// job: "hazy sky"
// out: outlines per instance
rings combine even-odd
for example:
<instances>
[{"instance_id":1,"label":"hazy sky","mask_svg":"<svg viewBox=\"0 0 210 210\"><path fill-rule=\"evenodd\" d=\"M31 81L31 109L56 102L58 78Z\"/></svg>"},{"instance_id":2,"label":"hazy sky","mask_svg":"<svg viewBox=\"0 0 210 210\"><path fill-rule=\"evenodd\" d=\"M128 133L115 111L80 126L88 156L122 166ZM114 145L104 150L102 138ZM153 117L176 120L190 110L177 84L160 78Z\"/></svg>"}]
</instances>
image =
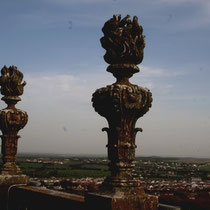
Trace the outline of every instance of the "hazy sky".
<instances>
[{"instance_id":1,"label":"hazy sky","mask_svg":"<svg viewBox=\"0 0 210 210\"><path fill-rule=\"evenodd\" d=\"M111 84L115 81L112 75L106 71L107 64L103 61L104 50L101 46L99 40L103 36L101 29L105 21L111 18L113 14L132 15L137 15L146 35L146 44L144 60L140 66L141 72L134 75L131 81L136 84L150 88L153 94L153 105L150 111L142 118L138 120L137 126L143 128L144 132L137 134L136 143L138 147L135 154L140 155L181 156L210 157L210 40L210 0L204 0L70 0L0 0L0 67L15 65L23 72L27 83L22 100L17 107L27 111L29 116L29 121L27 125L20 133L18 152L64 153L77 154L106 154L107 135L100 130L108 125L106 120L93 111L91 100L91 95L98 88ZM1 101L0 105L3 109L6 105Z\"/></svg>"}]
</instances>

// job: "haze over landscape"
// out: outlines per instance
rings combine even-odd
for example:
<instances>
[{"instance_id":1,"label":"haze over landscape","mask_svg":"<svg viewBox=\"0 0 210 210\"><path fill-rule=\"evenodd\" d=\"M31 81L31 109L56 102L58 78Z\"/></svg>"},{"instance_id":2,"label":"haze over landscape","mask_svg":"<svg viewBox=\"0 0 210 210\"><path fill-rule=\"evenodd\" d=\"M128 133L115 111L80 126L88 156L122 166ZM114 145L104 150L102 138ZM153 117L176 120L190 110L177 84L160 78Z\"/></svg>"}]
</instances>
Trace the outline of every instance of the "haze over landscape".
<instances>
[{"instance_id":1,"label":"haze over landscape","mask_svg":"<svg viewBox=\"0 0 210 210\"><path fill-rule=\"evenodd\" d=\"M24 73L24 79L27 83L22 100L17 107L28 112L29 122L20 133L18 152L31 153L40 153L97 154L106 154L107 134L101 132L101 128L108 126L106 120L97 114L92 107L91 101L92 93L98 88L111 84L115 81L114 77L106 71L107 65L103 59L105 52L100 43L100 39L103 35L101 31L103 24L115 14L138 16L146 37L146 45L144 59L140 66L140 73L134 75L130 82L149 88L153 94L153 106L147 114L138 120L137 127L143 128L143 133L137 134L136 142L137 146L136 155L145 156L206 157L210 158L210 140L209 136L210 120L210 73L209 69L210 63L209 55L210 43L210 1L204 0L101 0L36 0L31 1L23 0L16 1L12 0L0 1L0 67L15 65ZM0 102L1 109L7 106L2 102Z\"/></svg>"}]
</instances>

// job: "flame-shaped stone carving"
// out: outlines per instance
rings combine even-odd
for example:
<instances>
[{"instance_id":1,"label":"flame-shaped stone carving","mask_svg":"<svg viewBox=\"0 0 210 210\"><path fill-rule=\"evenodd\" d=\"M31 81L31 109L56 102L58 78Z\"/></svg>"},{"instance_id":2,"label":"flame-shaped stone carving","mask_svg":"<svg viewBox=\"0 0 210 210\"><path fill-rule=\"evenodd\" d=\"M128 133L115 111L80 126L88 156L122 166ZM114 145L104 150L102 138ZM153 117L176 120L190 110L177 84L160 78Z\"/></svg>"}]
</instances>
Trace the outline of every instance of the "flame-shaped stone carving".
<instances>
[{"instance_id":1,"label":"flame-shaped stone carving","mask_svg":"<svg viewBox=\"0 0 210 210\"><path fill-rule=\"evenodd\" d=\"M8 107L4 109L0 110L0 128L3 135L1 136L2 140L2 154L3 166L1 170L1 175L14 175L21 174L19 167L15 164L17 149L17 144L19 136L17 134L19 130L23 128L26 124L28 120L28 116L26 112L19 109L16 109L15 104L21 100L19 96L23 94L24 88L26 82L22 83L23 75L15 66L8 67L4 66L1 71L0 83L1 89L1 94L5 95L2 99L7 103Z\"/></svg>"},{"instance_id":2,"label":"flame-shaped stone carving","mask_svg":"<svg viewBox=\"0 0 210 210\"><path fill-rule=\"evenodd\" d=\"M23 75L22 72L19 71L16 66L10 66L8 69L7 66L4 66L1 71L0 83L1 89L1 94L4 95L5 95L3 99L7 99L22 100L18 96L22 95L24 90L24 86L26 85L26 82L21 83L23 79Z\"/></svg>"},{"instance_id":3,"label":"flame-shaped stone carving","mask_svg":"<svg viewBox=\"0 0 210 210\"><path fill-rule=\"evenodd\" d=\"M139 185L139 180L133 176L135 155L135 150L136 146L135 141L136 133L143 130L140 128L135 128L136 121L148 111L152 103L152 93L146 88L140 87L129 82L129 78L140 70L136 65L142 62L143 56L143 51L145 44L142 26L138 25L138 19L135 15L132 22L129 15L122 19L120 15L114 15L111 19L106 22L102 30L105 36L101 38L101 45L106 49L106 53L104 57L105 61L110 64L107 71L112 73L116 78L118 80L113 84L97 90L93 95L92 102L96 112L107 119L109 127L102 129L108 133L108 157L110 161L109 165L111 173L111 176L107 177L103 185L113 188L130 187L134 187Z\"/></svg>"},{"instance_id":4,"label":"flame-shaped stone carving","mask_svg":"<svg viewBox=\"0 0 210 210\"><path fill-rule=\"evenodd\" d=\"M138 19L135 15L132 22L130 19L130 17L128 14L125 18L121 19L121 15L114 15L111 19L107 21L102 29L105 36L101 38L101 42L102 46L106 51L104 58L107 63L112 64L116 66L120 66L120 64L127 64L127 69L131 66L136 67L132 70L138 72L138 67L134 65L141 63L143 59L143 51L145 47L145 37L143 34L143 28L138 23Z\"/></svg>"},{"instance_id":5,"label":"flame-shaped stone carving","mask_svg":"<svg viewBox=\"0 0 210 210\"><path fill-rule=\"evenodd\" d=\"M135 150L136 146L135 139L138 131L142 132L142 128L136 128L135 126L138 119L148 112L152 104L152 93L146 88L140 87L129 82L129 78L139 71L137 64L141 63L143 56L143 52L145 45L144 37L142 28L138 23L138 19L135 15L132 22L129 15L122 19L120 15L114 15L111 19L106 22L102 30L105 36L101 38L101 45L107 50L104 59L109 64L107 71L112 73L117 80L114 84L98 89L93 94L92 100L95 111L108 120L108 127L102 129L102 131L106 131L108 135L108 142L107 146L108 152L110 176L105 179L98 193L87 194L85 199L89 209L108 209L113 210L117 209L126 210L156 210L158 201L157 196L147 195L141 187L141 183L139 179L135 174L134 170ZM107 206L101 205L102 202Z\"/></svg>"}]
</instances>

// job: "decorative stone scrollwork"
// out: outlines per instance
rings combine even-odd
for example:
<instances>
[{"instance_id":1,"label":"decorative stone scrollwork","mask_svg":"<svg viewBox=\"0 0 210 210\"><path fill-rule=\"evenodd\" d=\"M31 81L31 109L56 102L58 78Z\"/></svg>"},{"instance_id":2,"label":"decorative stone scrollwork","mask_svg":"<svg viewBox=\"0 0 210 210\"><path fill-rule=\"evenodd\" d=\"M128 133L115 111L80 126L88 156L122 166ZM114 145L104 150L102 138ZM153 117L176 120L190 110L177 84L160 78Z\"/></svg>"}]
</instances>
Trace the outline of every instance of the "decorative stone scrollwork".
<instances>
[{"instance_id":1,"label":"decorative stone scrollwork","mask_svg":"<svg viewBox=\"0 0 210 210\"><path fill-rule=\"evenodd\" d=\"M14 131L12 132L17 132L25 126L28 120L28 116L26 112L19 109L13 110L15 109L9 109L5 108L7 109L0 110L0 128L5 132Z\"/></svg>"},{"instance_id":2,"label":"decorative stone scrollwork","mask_svg":"<svg viewBox=\"0 0 210 210\"><path fill-rule=\"evenodd\" d=\"M143 31L142 27L138 23L138 19L135 15L132 22L129 15L122 19L120 15L114 15L111 19L106 22L102 30L105 36L101 38L101 45L106 49L106 53L104 57L105 61L110 64L107 69L107 71L112 73L117 80L114 84L96 90L92 98L93 106L96 112L107 119L109 127L101 130L108 132L108 142L107 146L108 150L108 157L110 161L109 166L111 172L111 176L107 177L104 182L104 186L114 188L131 187L135 187L139 185L139 181L133 174L134 169L135 151L136 146L135 141L137 132L143 130L140 128L135 128L136 121L148 111L152 104L152 93L146 88L140 87L129 82L129 78L135 73L136 73L140 70L136 65L142 62L143 56L143 50L145 46Z\"/></svg>"},{"instance_id":3,"label":"decorative stone scrollwork","mask_svg":"<svg viewBox=\"0 0 210 210\"><path fill-rule=\"evenodd\" d=\"M1 89L1 93L5 96L1 99L7 103L8 107L4 109L0 110L0 128L2 132L2 154L3 166L1 170L1 174L6 175L14 175L21 174L19 167L15 164L17 149L17 144L20 137L17 133L18 133L20 129L24 128L28 120L28 116L26 112L19 109L16 109L15 104L21 100L19 96L23 94L24 88L26 82L22 83L23 75L15 66L8 67L4 66L1 71L0 83Z\"/></svg>"},{"instance_id":4,"label":"decorative stone scrollwork","mask_svg":"<svg viewBox=\"0 0 210 210\"><path fill-rule=\"evenodd\" d=\"M109 85L105 88L98 89L93 95L93 107L94 107L96 112L97 112L104 117L112 117L113 115L126 114L135 114L136 119L137 118L141 117L148 111L151 106L152 100L152 96L151 92L147 88L139 87L140 86L129 84L128 86L127 84L123 85L115 83L116 84Z\"/></svg>"},{"instance_id":5,"label":"decorative stone scrollwork","mask_svg":"<svg viewBox=\"0 0 210 210\"><path fill-rule=\"evenodd\" d=\"M130 19L130 17L128 14L125 18L121 19L121 15L114 15L111 19L107 21L102 29L103 33L104 33L104 37L101 38L101 42L102 46L106 51L106 53L104 57L105 61L110 64L117 64L119 65L120 63L127 64L140 64L143 58L143 50L145 46L145 38L143 34L143 28L138 23L138 19L135 15L132 22Z\"/></svg>"},{"instance_id":6,"label":"decorative stone scrollwork","mask_svg":"<svg viewBox=\"0 0 210 210\"><path fill-rule=\"evenodd\" d=\"M25 87L26 83L25 81L21 84L23 78L23 74L18 70L16 66L10 66L8 69L7 66L4 66L1 71L0 83L1 89L1 94L6 96L2 98L2 100L6 100L8 99L11 103L11 99L18 101L21 100L18 96L22 95L24 90L24 85Z\"/></svg>"}]
</instances>

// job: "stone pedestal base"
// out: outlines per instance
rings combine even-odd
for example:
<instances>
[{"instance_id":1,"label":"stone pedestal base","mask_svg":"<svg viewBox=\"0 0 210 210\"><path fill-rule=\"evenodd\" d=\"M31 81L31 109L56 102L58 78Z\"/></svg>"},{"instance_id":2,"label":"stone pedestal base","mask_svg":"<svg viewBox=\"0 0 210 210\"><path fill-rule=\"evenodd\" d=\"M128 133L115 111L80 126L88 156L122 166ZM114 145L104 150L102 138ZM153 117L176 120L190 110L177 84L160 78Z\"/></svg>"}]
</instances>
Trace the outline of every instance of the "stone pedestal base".
<instances>
[{"instance_id":1,"label":"stone pedestal base","mask_svg":"<svg viewBox=\"0 0 210 210\"><path fill-rule=\"evenodd\" d=\"M21 175L22 173L19 167L17 167L19 166L15 164L15 160L14 162L7 162L3 164L1 171L1 175L5 176L6 175Z\"/></svg>"},{"instance_id":2,"label":"stone pedestal base","mask_svg":"<svg viewBox=\"0 0 210 210\"><path fill-rule=\"evenodd\" d=\"M21 184L28 184L29 182L29 177L25 175L0 175L0 187L3 186L9 186Z\"/></svg>"},{"instance_id":3,"label":"stone pedestal base","mask_svg":"<svg viewBox=\"0 0 210 210\"><path fill-rule=\"evenodd\" d=\"M113 193L103 192L91 193L87 193L85 196L85 205L87 209L114 210L157 210L158 202L158 197L146 194L145 193L142 189L138 189L132 190L132 192L129 188L127 191L117 191Z\"/></svg>"},{"instance_id":4,"label":"stone pedestal base","mask_svg":"<svg viewBox=\"0 0 210 210\"><path fill-rule=\"evenodd\" d=\"M0 175L0 209L3 210L7 210L7 204L8 196L9 192L8 192L11 188L12 186L19 185L27 185L29 182L29 177L25 175Z\"/></svg>"}]
</instances>

